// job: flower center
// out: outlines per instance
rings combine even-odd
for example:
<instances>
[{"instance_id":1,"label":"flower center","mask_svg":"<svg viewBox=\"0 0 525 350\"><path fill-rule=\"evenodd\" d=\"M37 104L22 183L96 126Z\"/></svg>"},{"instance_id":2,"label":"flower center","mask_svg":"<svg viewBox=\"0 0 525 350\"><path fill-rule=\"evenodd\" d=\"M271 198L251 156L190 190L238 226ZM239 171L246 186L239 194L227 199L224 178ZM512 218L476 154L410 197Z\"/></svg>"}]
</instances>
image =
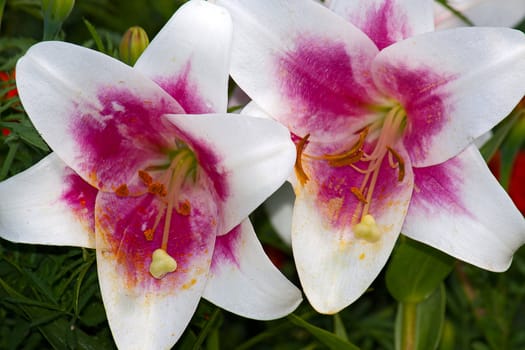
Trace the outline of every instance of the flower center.
<instances>
[{"instance_id":1,"label":"flower center","mask_svg":"<svg viewBox=\"0 0 525 350\"><path fill-rule=\"evenodd\" d=\"M309 179L302 166L302 157L315 160L326 161L331 167L342 167L347 166L364 175L363 179L359 187L351 187L350 192L358 199L358 204L352 217L352 223L355 236L373 243L380 239L380 231L373 216L370 212L370 208L377 182L381 166L386 156L391 167L398 169L398 182L403 181L405 173L405 163L402 157L394 148L406 125L406 113L401 106L397 105L389 110L384 117L379 119L368 125L359 132L357 140L349 149L342 152L333 154L313 155L303 153L308 143L309 133L297 143L297 160L295 166L296 176L303 186ZM365 151L365 144L368 137L378 135L374 145L370 151ZM366 167L356 166L358 162L364 163Z\"/></svg>"},{"instance_id":2,"label":"flower center","mask_svg":"<svg viewBox=\"0 0 525 350\"><path fill-rule=\"evenodd\" d=\"M153 226L146 228L143 232L144 236L147 241L152 241L156 233L158 227L164 216L164 222L160 247L153 252L150 267L150 274L157 279L164 277L167 273L174 272L177 267L177 263L174 258L167 253L170 229L174 209L181 215L186 216L190 215L191 211L191 203L186 199L183 201L179 201L182 188L187 181L196 182L198 160L192 150L182 143L178 143L178 148L169 153L169 162L165 164L152 166L137 172L143 186L147 189L137 193L130 193L128 187L124 184L118 187L115 192L118 196L125 197L136 197L148 194L158 196L160 205Z\"/></svg>"}]
</instances>

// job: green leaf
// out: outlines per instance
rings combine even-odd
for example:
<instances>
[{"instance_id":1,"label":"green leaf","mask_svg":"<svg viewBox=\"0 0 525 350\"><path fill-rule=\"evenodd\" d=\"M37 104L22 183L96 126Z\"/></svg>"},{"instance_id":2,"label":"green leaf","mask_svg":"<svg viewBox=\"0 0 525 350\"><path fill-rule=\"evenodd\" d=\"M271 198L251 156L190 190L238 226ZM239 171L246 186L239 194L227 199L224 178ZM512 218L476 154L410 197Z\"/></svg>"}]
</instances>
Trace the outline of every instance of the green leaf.
<instances>
[{"instance_id":1,"label":"green leaf","mask_svg":"<svg viewBox=\"0 0 525 350\"><path fill-rule=\"evenodd\" d=\"M429 246L404 237L400 240L400 244L396 248L390 261L386 273L386 285L391 295L399 302L412 303L417 303L427 298L439 285L451 271L455 260L451 257Z\"/></svg>"},{"instance_id":2,"label":"green leaf","mask_svg":"<svg viewBox=\"0 0 525 350\"><path fill-rule=\"evenodd\" d=\"M437 349L441 335L445 318L446 294L443 283L428 298L419 303L399 303L398 313L396 319L396 349L401 350L430 350Z\"/></svg>"},{"instance_id":3,"label":"green leaf","mask_svg":"<svg viewBox=\"0 0 525 350\"><path fill-rule=\"evenodd\" d=\"M84 22L94 41L97 47L97 50L103 53L107 52L106 51L101 38L96 29L88 20L84 19Z\"/></svg>"},{"instance_id":4,"label":"green leaf","mask_svg":"<svg viewBox=\"0 0 525 350\"><path fill-rule=\"evenodd\" d=\"M322 343L330 348L330 349L335 350L345 349L348 350L359 350L359 348L353 344L339 337L335 334L318 327L307 322L301 318L293 314L289 314L288 318L292 323L303 328L309 332L315 337Z\"/></svg>"},{"instance_id":5,"label":"green leaf","mask_svg":"<svg viewBox=\"0 0 525 350\"><path fill-rule=\"evenodd\" d=\"M480 151L483 157L486 161L490 160L501 146L510 132L514 126L518 121L523 114L523 112L519 112L516 110L512 113L496 126L493 131L493 136L481 147Z\"/></svg>"}]
</instances>

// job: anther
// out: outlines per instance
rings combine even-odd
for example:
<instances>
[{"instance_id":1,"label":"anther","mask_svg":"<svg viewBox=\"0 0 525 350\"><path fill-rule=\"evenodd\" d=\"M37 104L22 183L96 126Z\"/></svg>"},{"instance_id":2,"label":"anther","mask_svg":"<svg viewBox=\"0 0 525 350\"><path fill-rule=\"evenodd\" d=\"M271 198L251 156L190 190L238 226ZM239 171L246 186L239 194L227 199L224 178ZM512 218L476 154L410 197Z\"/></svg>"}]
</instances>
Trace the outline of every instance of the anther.
<instances>
[{"instance_id":1,"label":"anther","mask_svg":"<svg viewBox=\"0 0 525 350\"><path fill-rule=\"evenodd\" d=\"M401 157L399 153L389 146L386 146L388 150L396 160L397 161L398 169L398 182L400 182L404 179L405 171L405 166L403 158Z\"/></svg>"},{"instance_id":2,"label":"anther","mask_svg":"<svg viewBox=\"0 0 525 350\"><path fill-rule=\"evenodd\" d=\"M177 205L176 210L180 215L185 216L189 216L191 212L191 207L190 203L187 199L182 202L180 202L178 206Z\"/></svg>"},{"instance_id":3,"label":"anther","mask_svg":"<svg viewBox=\"0 0 525 350\"><path fill-rule=\"evenodd\" d=\"M143 233L145 237L146 240L148 241L152 241L153 239L154 234L154 230L150 228L151 229L146 229Z\"/></svg>"},{"instance_id":4,"label":"anther","mask_svg":"<svg viewBox=\"0 0 525 350\"><path fill-rule=\"evenodd\" d=\"M363 194L359 188L355 187L351 187L351 192L356 196L359 201L365 204L369 203L368 202Z\"/></svg>"},{"instance_id":5,"label":"anther","mask_svg":"<svg viewBox=\"0 0 525 350\"><path fill-rule=\"evenodd\" d=\"M152 176L145 171L141 170L139 170L138 175L139 177L147 187L148 186L151 184L152 184L153 180Z\"/></svg>"},{"instance_id":6,"label":"anther","mask_svg":"<svg viewBox=\"0 0 525 350\"><path fill-rule=\"evenodd\" d=\"M126 184L122 184L115 190L115 194L120 197L127 197L129 194L129 190Z\"/></svg>"},{"instance_id":7,"label":"anther","mask_svg":"<svg viewBox=\"0 0 525 350\"><path fill-rule=\"evenodd\" d=\"M152 194L156 194L162 197L164 197L167 195L167 191L164 184L156 182L152 183L148 186L148 192Z\"/></svg>"},{"instance_id":8,"label":"anther","mask_svg":"<svg viewBox=\"0 0 525 350\"><path fill-rule=\"evenodd\" d=\"M309 178L305 172L302 165L302 155L305 148L307 144L310 134L308 134L300 140L296 145L296 149L297 153L294 169L295 169L296 175L301 185L304 186L309 180Z\"/></svg>"},{"instance_id":9,"label":"anther","mask_svg":"<svg viewBox=\"0 0 525 350\"><path fill-rule=\"evenodd\" d=\"M172 257L163 249L156 249L153 253L149 271L152 276L157 279L161 279L167 274L175 271L177 267L176 260Z\"/></svg>"}]
</instances>

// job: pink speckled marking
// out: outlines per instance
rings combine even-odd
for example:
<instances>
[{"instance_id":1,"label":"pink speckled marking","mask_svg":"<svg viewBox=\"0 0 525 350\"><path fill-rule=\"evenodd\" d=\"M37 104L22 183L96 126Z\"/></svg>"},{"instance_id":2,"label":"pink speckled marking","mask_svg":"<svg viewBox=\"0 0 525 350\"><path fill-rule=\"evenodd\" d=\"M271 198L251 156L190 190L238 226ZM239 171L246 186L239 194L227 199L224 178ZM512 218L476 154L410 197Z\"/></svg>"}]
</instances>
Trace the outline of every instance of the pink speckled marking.
<instances>
[{"instance_id":1,"label":"pink speckled marking","mask_svg":"<svg viewBox=\"0 0 525 350\"><path fill-rule=\"evenodd\" d=\"M81 171L85 171L84 175L98 185L100 189L111 190L128 181L136 175L137 170L153 164L157 161L165 161L165 151L173 148L174 143L177 136L174 126L160 119L162 115L168 113L183 113L182 109L174 100L161 96L147 98L135 95L125 88L100 88L97 97L101 107L94 103L89 106L83 105L77 106L76 115L69 128L79 146L78 155Z\"/></svg>"},{"instance_id":2,"label":"pink speckled marking","mask_svg":"<svg viewBox=\"0 0 525 350\"><path fill-rule=\"evenodd\" d=\"M349 227L352 222L352 217L359 203L355 195L350 191L351 187L360 187L365 176L348 166L340 167L333 167L324 161L311 161L311 170L312 180L318 185L317 199L316 203L321 214L327 223L331 224L335 228ZM399 198L403 197L402 192L412 187L410 168L405 169L405 178L402 182L398 182L398 170L390 167L387 156L382 163L370 206L370 212L376 219L392 207L402 205ZM366 169L368 163L358 162L354 164L362 169ZM405 160L408 156L399 148L398 151ZM370 151L371 147L368 143L364 149ZM404 164L409 168L409 164Z\"/></svg>"},{"instance_id":3,"label":"pink speckled marking","mask_svg":"<svg viewBox=\"0 0 525 350\"><path fill-rule=\"evenodd\" d=\"M180 203L187 199L191 206L190 216L183 215L174 210L171 222L167 251L176 261L178 266L176 271L159 280L152 277L149 272L149 268L153 251L161 246L164 224L165 213L164 212L151 242L145 239L144 230L153 228L159 209L164 207L156 196L148 194L138 197L128 197L124 198L108 193L101 193L97 202L97 240L104 239L108 248L108 252L115 260L115 267L125 279L129 287L140 286L147 289L164 288L188 288L195 283L194 279L200 274L204 278L209 268L218 227L217 222L219 214L215 198L205 179L201 178L198 184L185 186L179 198Z\"/></svg>"},{"instance_id":4,"label":"pink speckled marking","mask_svg":"<svg viewBox=\"0 0 525 350\"><path fill-rule=\"evenodd\" d=\"M242 232L241 229L241 225L238 225L228 233L224 235L218 236L216 240L211 269L215 271L222 265L226 263L239 267L238 255L238 247L241 237Z\"/></svg>"},{"instance_id":5,"label":"pink speckled marking","mask_svg":"<svg viewBox=\"0 0 525 350\"><path fill-rule=\"evenodd\" d=\"M186 113L191 114L202 114L216 112L225 112L223 111L214 111L210 105L205 100L199 91L198 86L190 80L191 65L191 61L188 61L184 66L177 76L169 78L163 77L153 79L182 106Z\"/></svg>"},{"instance_id":6,"label":"pink speckled marking","mask_svg":"<svg viewBox=\"0 0 525 350\"><path fill-rule=\"evenodd\" d=\"M60 198L60 200L67 204L73 212L91 234L95 235L95 219L94 215L95 205L95 200L98 193L98 190L87 183L70 168L66 168L64 179L65 188Z\"/></svg>"},{"instance_id":7,"label":"pink speckled marking","mask_svg":"<svg viewBox=\"0 0 525 350\"><path fill-rule=\"evenodd\" d=\"M381 83L392 97L396 98L402 105L407 113L408 122L403 141L414 163L421 162L427 156L429 147L432 142L432 138L438 136L449 121L449 117L453 111L451 105L447 103L451 95L441 88L456 78L453 74L439 73L432 69L423 67L415 69L410 69L402 63L396 66L387 64L381 76Z\"/></svg>"},{"instance_id":8,"label":"pink speckled marking","mask_svg":"<svg viewBox=\"0 0 525 350\"><path fill-rule=\"evenodd\" d=\"M379 50L380 50L394 43L412 36L414 30L409 27L408 16L402 11L402 7L397 5L395 0L384 0L378 8L369 7L365 15L359 14L359 18L351 18L350 21L356 25L373 40Z\"/></svg>"},{"instance_id":9,"label":"pink speckled marking","mask_svg":"<svg viewBox=\"0 0 525 350\"><path fill-rule=\"evenodd\" d=\"M461 197L461 188L463 184L468 179L465 179L461 161L458 156L438 165L421 168L414 168L415 188L411 202L411 207L413 206L427 215L432 215L435 210L449 212L453 215L461 214L471 216L471 214L463 204Z\"/></svg>"},{"instance_id":10,"label":"pink speckled marking","mask_svg":"<svg viewBox=\"0 0 525 350\"><path fill-rule=\"evenodd\" d=\"M366 58L360 57L359 53L353 53L350 57L343 43L324 38L304 37L298 37L296 44L296 48L285 55L278 57L276 76L282 80L280 88L283 95L290 100L289 105L293 110L289 112L295 127L291 131L299 135L326 133L338 133L353 120L369 112L368 106L372 103L372 96L376 92L368 76Z\"/></svg>"}]
</instances>

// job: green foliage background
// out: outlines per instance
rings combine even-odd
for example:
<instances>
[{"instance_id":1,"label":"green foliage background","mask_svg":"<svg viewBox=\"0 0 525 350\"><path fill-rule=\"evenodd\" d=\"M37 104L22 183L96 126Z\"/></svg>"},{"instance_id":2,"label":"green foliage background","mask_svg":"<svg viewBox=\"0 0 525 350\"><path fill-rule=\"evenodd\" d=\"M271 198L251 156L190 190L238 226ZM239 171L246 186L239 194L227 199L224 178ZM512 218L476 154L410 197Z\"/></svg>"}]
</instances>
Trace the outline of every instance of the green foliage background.
<instances>
[{"instance_id":1,"label":"green foliage background","mask_svg":"<svg viewBox=\"0 0 525 350\"><path fill-rule=\"evenodd\" d=\"M221 310L207 302L202 301L188 328L175 349L355 349L396 349L395 338L403 329L405 311L415 306L419 316L416 320L422 341L420 349L525 349L525 249L518 250L511 268L503 274L490 273L454 260L430 248L402 238L389 264L362 298L338 314L333 316L319 315L305 302L291 315L280 320L264 322L245 319ZM0 349L115 349L107 323L98 285L94 251L86 249L15 244L0 239ZM78 0L71 15L64 23L58 39L92 47L118 58L118 46L121 36L128 27L138 25L144 28L151 39L183 1L165 0L148 1L136 0ZM9 135L0 134L0 181L29 167L50 152L19 104L18 97L0 101L0 127L11 130ZM17 60L29 46L42 39L43 27L40 0L0 0L1 27L0 32L0 71L11 72ZM298 285L291 250L279 239L261 208L251 216L261 241L283 272ZM524 116L515 113L496 128L494 138L484 150L487 159L498 149L503 152L502 171L508 173L514 156L523 143L523 135L509 137ZM431 271L427 280L417 274L425 263L429 266L441 266L441 270ZM0 96L11 88L2 86ZM0 201L11 200L1 196Z\"/></svg>"}]
</instances>

